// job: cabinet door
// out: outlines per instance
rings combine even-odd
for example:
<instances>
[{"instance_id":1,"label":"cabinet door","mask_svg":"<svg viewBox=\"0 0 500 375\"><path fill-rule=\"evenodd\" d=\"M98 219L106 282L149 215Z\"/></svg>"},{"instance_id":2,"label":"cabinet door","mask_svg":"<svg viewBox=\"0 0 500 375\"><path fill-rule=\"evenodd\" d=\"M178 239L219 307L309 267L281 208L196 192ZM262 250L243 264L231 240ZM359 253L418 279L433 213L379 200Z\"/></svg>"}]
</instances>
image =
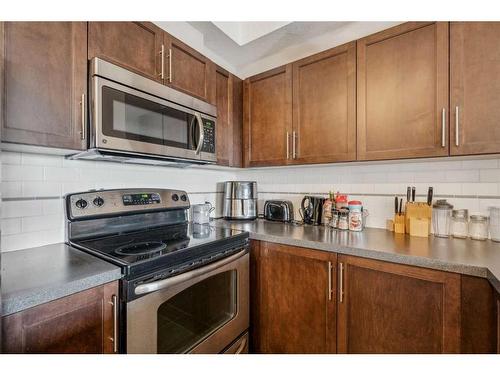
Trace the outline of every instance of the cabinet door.
<instances>
[{"instance_id":1,"label":"cabinet door","mask_svg":"<svg viewBox=\"0 0 500 375\"><path fill-rule=\"evenodd\" d=\"M335 353L335 317L335 292L333 282L335 278L335 254L272 243L261 242L260 309L262 349L264 353Z\"/></svg>"},{"instance_id":2,"label":"cabinet door","mask_svg":"<svg viewBox=\"0 0 500 375\"><path fill-rule=\"evenodd\" d=\"M364 38L357 42L357 88L357 104L358 160L367 160L441 156L448 155L448 41L448 23L407 23Z\"/></svg>"},{"instance_id":3,"label":"cabinet door","mask_svg":"<svg viewBox=\"0 0 500 375\"><path fill-rule=\"evenodd\" d=\"M500 26L500 22L452 22L450 26L450 41L451 107L450 154L457 155L496 153L500 152Z\"/></svg>"},{"instance_id":4,"label":"cabinet door","mask_svg":"<svg viewBox=\"0 0 500 375\"><path fill-rule=\"evenodd\" d=\"M350 161L356 159L356 43L354 42L308 57L293 64L293 134L296 144L296 151L293 158L296 163L323 163L339 161Z\"/></svg>"},{"instance_id":5,"label":"cabinet door","mask_svg":"<svg viewBox=\"0 0 500 375\"><path fill-rule=\"evenodd\" d=\"M154 80L161 81L159 64L161 47L163 36L163 31L152 23L146 22L89 22L89 33L88 58L99 57Z\"/></svg>"},{"instance_id":6,"label":"cabinet door","mask_svg":"<svg viewBox=\"0 0 500 375\"><path fill-rule=\"evenodd\" d=\"M113 353L114 320L113 311L113 295L118 296L118 281L75 294L4 317L2 323L2 347L5 352L11 353Z\"/></svg>"},{"instance_id":7,"label":"cabinet door","mask_svg":"<svg viewBox=\"0 0 500 375\"><path fill-rule=\"evenodd\" d=\"M460 353L460 276L456 274L342 255L338 257L339 279L339 290L337 343L338 353Z\"/></svg>"},{"instance_id":8,"label":"cabinet door","mask_svg":"<svg viewBox=\"0 0 500 375\"><path fill-rule=\"evenodd\" d=\"M0 115L2 141L16 143L78 150L86 147L83 133L85 122L87 86L87 66L86 61L87 39L87 24L83 22L5 22L0 25Z\"/></svg>"},{"instance_id":9,"label":"cabinet door","mask_svg":"<svg viewBox=\"0 0 500 375\"><path fill-rule=\"evenodd\" d=\"M164 58L165 83L172 87L215 105L215 99L216 83L215 64L195 50L179 40L164 32L164 44L166 49Z\"/></svg>"},{"instance_id":10,"label":"cabinet door","mask_svg":"<svg viewBox=\"0 0 500 375\"><path fill-rule=\"evenodd\" d=\"M238 78L218 66L216 72L216 96L217 116L216 137L217 163L221 165L241 167L241 141L242 133L241 129L242 123L242 81Z\"/></svg>"},{"instance_id":11,"label":"cabinet door","mask_svg":"<svg viewBox=\"0 0 500 375\"><path fill-rule=\"evenodd\" d=\"M291 64L258 75L244 80L244 116L243 131L244 165L248 167L278 165L283 165L288 163L291 157L292 107L292 79Z\"/></svg>"}]
</instances>

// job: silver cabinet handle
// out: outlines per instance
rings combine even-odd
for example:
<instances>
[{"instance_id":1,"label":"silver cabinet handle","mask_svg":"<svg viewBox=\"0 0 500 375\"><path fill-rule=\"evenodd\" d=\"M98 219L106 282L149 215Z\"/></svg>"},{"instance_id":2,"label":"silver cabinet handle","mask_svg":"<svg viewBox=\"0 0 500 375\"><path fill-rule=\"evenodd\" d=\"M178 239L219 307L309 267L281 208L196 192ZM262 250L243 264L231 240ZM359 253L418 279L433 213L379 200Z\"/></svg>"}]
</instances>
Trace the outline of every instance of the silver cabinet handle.
<instances>
[{"instance_id":1,"label":"silver cabinet handle","mask_svg":"<svg viewBox=\"0 0 500 375\"><path fill-rule=\"evenodd\" d=\"M455 144L458 148L459 144L459 108L457 105L455 108Z\"/></svg>"},{"instance_id":2,"label":"silver cabinet handle","mask_svg":"<svg viewBox=\"0 0 500 375\"><path fill-rule=\"evenodd\" d=\"M235 353L236 354L241 354L245 348L247 341L246 337L244 337L241 342L238 348Z\"/></svg>"},{"instance_id":3,"label":"silver cabinet handle","mask_svg":"<svg viewBox=\"0 0 500 375\"><path fill-rule=\"evenodd\" d=\"M286 159L288 160L290 158L289 153L289 137L290 135L288 131L286 133Z\"/></svg>"},{"instance_id":4,"label":"silver cabinet handle","mask_svg":"<svg viewBox=\"0 0 500 375\"><path fill-rule=\"evenodd\" d=\"M118 299L116 295L112 295L112 299L109 303L112 305L113 309L113 337L109 339L113 342L113 352L116 353L118 352L118 329L119 331L118 322Z\"/></svg>"},{"instance_id":5,"label":"silver cabinet handle","mask_svg":"<svg viewBox=\"0 0 500 375\"><path fill-rule=\"evenodd\" d=\"M196 150L195 154L198 155L200 152L202 148L204 140L204 131L203 122L201 116L197 111L195 114L195 117L197 121L199 129L199 141Z\"/></svg>"},{"instance_id":6,"label":"silver cabinet handle","mask_svg":"<svg viewBox=\"0 0 500 375\"><path fill-rule=\"evenodd\" d=\"M143 284L137 286L134 291L136 295L139 295L164 289L181 283L196 277L203 275L232 262L246 254L247 250L245 249L235 254L221 260L217 262L213 263L201 268L196 269L168 278L154 282Z\"/></svg>"},{"instance_id":7,"label":"silver cabinet handle","mask_svg":"<svg viewBox=\"0 0 500 375\"><path fill-rule=\"evenodd\" d=\"M296 159L296 133L294 130L292 133L292 159Z\"/></svg>"},{"instance_id":8,"label":"silver cabinet handle","mask_svg":"<svg viewBox=\"0 0 500 375\"><path fill-rule=\"evenodd\" d=\"M446 147L446 136L445 132L446 128L446 110L444 107L442 110L442 143L441 145L443 148Z\"/></svg>"},{"instance_id":9,"label":"silver cabinet handle","mask_svg":"<svg viewBox=\"0 0 500 375\"><path fill-rule=\"evenodd\" d=\"M161 64L160 77L163 81L164 77L164 65L165 61L164 60L165 48L163 44L161 46L160 56L161 54Z\"/></svg>"},{"instance_id":10,"label":"silver cabinet handle","mask_svg":"<svg viewBox=\"0 0 500 375\"><path fill-rule=\"evenodd\" d=\"M332 267L333 269L332 263L330 260L328 263L328 297L329 301L331 301L333 296L333 288L332 283L333 285L332 276Z\"/></svg>"},{"instance_id":11,"label":"silver cabinet handle","mask_svg":"<svg viewBox=\"0 0 500 375\"><path fill-rule=\"evenodd\" d=\"M343 287L343 276L344 266L342 262L340 263L339 264L339 302L342 303L343 301L344 294Z\"/></svg>"},{"instance_id":12,"label":"silver cabinet handle","mask_svg":"<svg viewBox=\"0 0 500 375\"><path fill-rule=\"evenodd\" d=\"M168 56L169 62L168 61L169 67L169 71L168 82L171 83L172 83L173 76L172 65L172 50L173 49L169 48L169 52Z\"/></svg>"},{"instance_id":13,"label":"silver cabinet handle","mask_svg":"<svg viewBox=\"0 0 500 375\"><path fill-rule=\"evenodd\" d=\"M81 111L81 140L85 140L86 138L86 104L85 99L86 97L84 92L81 97L81 103L80 101Z\"/></svg>"}]
</instances>

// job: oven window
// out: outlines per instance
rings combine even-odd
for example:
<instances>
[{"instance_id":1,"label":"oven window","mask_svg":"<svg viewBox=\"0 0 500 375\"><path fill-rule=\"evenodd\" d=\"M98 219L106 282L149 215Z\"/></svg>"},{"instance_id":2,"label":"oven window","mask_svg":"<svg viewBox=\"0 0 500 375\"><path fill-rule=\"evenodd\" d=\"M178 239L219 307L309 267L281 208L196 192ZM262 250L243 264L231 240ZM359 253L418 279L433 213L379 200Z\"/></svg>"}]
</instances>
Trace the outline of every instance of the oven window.
<instances>
[{"instance_id":1,"label":"oven window","mask_svg":"<svg viewBox=\"0 0 500 375\"><path fill-rule=\"evenodd\" d=\"M193 149L189 136L192 129L193 115L149 100L105 86L102 86L102 130L104 135L124 139L169 146L186 149Z\"/></svg>"},{"instance_id":2,"label":"oven window","mask_svg":"<svg viewBox=\"0 0 500 375\"><path fill-rule=\"evenodd\" d=\"M167 301L160 305L157 311L157 353L183 353L188 351L209 335L235 317L237 310L237 278L236 269L215 275L196 284L180 292Z\"/></svg>"}]
</instances>

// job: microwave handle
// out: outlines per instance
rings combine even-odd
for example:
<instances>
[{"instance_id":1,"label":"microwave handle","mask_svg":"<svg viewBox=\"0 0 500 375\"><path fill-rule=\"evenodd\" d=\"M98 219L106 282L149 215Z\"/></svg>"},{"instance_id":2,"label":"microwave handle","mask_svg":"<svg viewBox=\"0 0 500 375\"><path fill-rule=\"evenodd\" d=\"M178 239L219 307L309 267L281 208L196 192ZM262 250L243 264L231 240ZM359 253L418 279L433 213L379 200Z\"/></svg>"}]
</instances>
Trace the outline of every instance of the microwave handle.
<instances>
[{"instance_id":1,"label":"microwave handle","mask_svg":"<svg viewBox=\"0 0 500 375\"><path fill-rule=\"evenodd\" d=\"M201 153L200 152L202 148L204 140L204 131L203 122L201 116L197 111L195 114L196 121L197 120L199 132L199 139L195 154L197 155Z\"/></svg>"},{"instance_id":2,"label":"microwave handle","mask_svg":"<svg viewBox=\"0 0 500 375\"><path fill-rule=\"evenodd\" d=\"M241 257L247 253L247 249L245 249L235 254L225 258L217 262L208 265L204 267L183 273L176 276L145 284L141 284L135 287L134 291L136 295L139 295L157 291L163 289L171 287L186 281L210 272L230 263L236 260Z\"/></svg>"}]
</instances>

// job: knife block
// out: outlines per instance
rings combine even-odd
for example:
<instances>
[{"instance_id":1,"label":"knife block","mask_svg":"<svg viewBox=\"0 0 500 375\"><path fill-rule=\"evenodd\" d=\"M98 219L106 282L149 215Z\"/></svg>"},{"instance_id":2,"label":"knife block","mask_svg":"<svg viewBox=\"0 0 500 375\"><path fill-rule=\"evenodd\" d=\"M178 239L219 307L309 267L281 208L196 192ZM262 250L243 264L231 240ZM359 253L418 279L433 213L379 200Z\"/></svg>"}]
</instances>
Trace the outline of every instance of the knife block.
<instances>
[{"instance_id":1,"label":"knife block","mask_svg":"<svg viewBox=\"0 0 500 375\"><path fill-rule=\"evenodd\" d=\"M424 202L407 202L405 208L405 221L406 233L410 233L410 219L413 218L419 220L427 220L427 232L430 233L431 220L432 216L432 206L430 206ZM419 232L422 233L421 229Z\"/></svg>"},{"instance_id":2,"label":"knife block","mask_svg":"<svg viewBox=\"0 0 500 375\"><path fill-rule=\"evenodd\" d=\"M396 214L394 217L394 232L397 233L404 234L405 232L405 216Z\"/></svg>"}]
</instances>

